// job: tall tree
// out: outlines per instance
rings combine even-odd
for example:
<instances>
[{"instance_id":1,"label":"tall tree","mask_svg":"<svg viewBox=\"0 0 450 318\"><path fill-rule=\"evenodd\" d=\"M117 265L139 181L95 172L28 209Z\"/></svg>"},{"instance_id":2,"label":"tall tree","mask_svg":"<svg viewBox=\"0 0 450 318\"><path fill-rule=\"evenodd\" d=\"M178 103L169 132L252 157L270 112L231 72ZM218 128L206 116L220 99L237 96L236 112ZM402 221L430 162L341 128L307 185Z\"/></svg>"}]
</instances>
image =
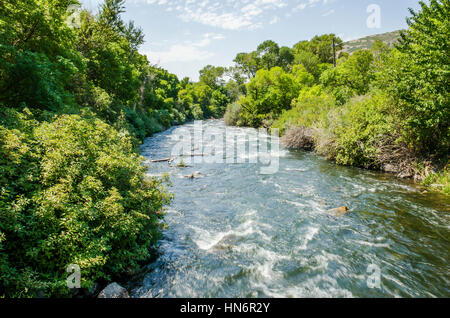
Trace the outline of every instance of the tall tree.
<instances>
[{"instance_id":1,"label":"tall tree","mask_svg":"<svg viewBox=\"0 0 450 318\"><path fill-rule=\"evenodd\" d=\"M390 62L386 73L385 88L393 93L398 100L402 117L406 119L407 131L410 141L417 150L430 152L437 151L449 152L450 134L450 54L449 40L450 36L450 2L446 0L431 0L428 5L424 1L420 1L421 11L417 13L410 8L411 18L407 19L409 29L401 34L401 38L398 48L400 54L396 55L396 59Z\"/></svg>"},{"instance_id":2,"label":"tall tree","mask_svg":"<svg viewBox=\"0 0 450 318\"><path fill-rule=\"evenodd\" d=\"M284 46L282 48L281 46L279 53L279 57L278 66L282 67L285 71L289 70L295 58L293 51L291 48Z\"/></svg>"},{"instance_id":3,"label":"tall tree","mask_svg":"<svg viewBox=\"0 0 450 318\"><path fill-rule=\"evenodd\" d=\"M256 51L254 51L250 53L239 53L234 60L235 64L236 62L237 69L249 79L255 77L257 71L258 71L260 63L260 59Z\"/></svg>"},{"instance_id":4,"label":"tall tree","mask_svg":"<svg viewBox=\"0 0 450 318\"><path fill-rule=\"evenodd\" d=\"M125 25L120 15L125 12L125 0L106 0L101 6L99 16L99 20L101 24L109 26L113 30L119 33L123 33L125 30Z\"/></svg>"},{"instance_id":5,"label":"tall tree","mask_svg":"<svg viewBox=\"0 0 450 318\"><path fill-rule=\"evenodd\" d=\"M278 66L279 62L279 58L280 50L278 44L271 40L267 40L261 44L257 47L257 52L258 56L261 60L261 67L267 70L269 70L273 67Z\"/></svg>"},{"instance_id":6,"label":"tall tree","mask_svg":"<svg viewBox=\"0 0 450 318\"><path fill-rule=\"evenodd\" d=\"M301 41L294 45L294 50L297 54L302 51L308 51L318 56L321 63L333 63L333 38L335 41L335 45L336 51L341 50L343 46L342 40L334 34L323 34L325 35L317 36L313 37L310 41Z\"/></svg>"}]
</instances>

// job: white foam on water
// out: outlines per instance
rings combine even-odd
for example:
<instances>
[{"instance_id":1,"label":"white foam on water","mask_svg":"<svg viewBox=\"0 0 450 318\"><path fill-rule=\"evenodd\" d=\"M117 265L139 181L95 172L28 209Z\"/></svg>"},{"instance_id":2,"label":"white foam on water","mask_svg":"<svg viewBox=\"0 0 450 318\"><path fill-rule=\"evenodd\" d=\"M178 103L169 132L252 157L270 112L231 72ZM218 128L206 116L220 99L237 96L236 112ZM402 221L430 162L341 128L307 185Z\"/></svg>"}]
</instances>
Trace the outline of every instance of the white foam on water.
<instances>
[{"instance_id":1,"label":"white foam on water","mask_svg":"<svg viewBox=\"0 0 450 318\"><path fill-rule=\"evenodd\" d=\"M293 201L289 200L285 200L279 199L278 201L287 203L296 207L301 208L298 210L302 213L309 212L323 212L327 211L322 207L326 204L316 200L311 200L300 202Z\"/></svg>"},{"instance_id":2,"label":"white foam on water","mask_svg":"<svg viewBox=\"0 0 450 318\"><path fill-rule=\"evenodd\" d=\"M318 232L319 234L319 228L317 227L311 227L309 228L308 228L305 234L305 236L300 238L302 241L302 245L297 249L301 250L306 250L309 242L315 237Z\"/></svg>"},{"instance_id":3,"label":"white foam on water","mask_svg":"<svg viewBox=\"0 0 450 318\"><path fill-rule=\"evenodd\" d=\"M396 278L388 274L383 274L383 279L389 280L393 282L399 286L401 288L398 288L404 291L409 289L408 288L406 285Z\"/></svg>"},{"instance_id":4,"label":"white foam on water","mask_svg":"<svg viewBox=\"0 0 450 318\"><path fill-rule=\"evenodd\" d=\"M431 292L414 290L416 282L412 281L410 264L406 261L395 263L394 256L384 255L391 247L394 251L399 243L388 239L376 229L373 237L369 236L347 235L342 245L335 250L340 256L328 253L337 243L327 232L341 227L341 222L332 222L322 214L337 197L359 196L368 195L374 198L374 204L384 202L389 212L403 211L416 217L427 225L433 225L437 230L450 228L449 222L439 222L444 218L450 219L443 211L434 210L421 203L415 204L409 200L405 200L402 194L420 191L414 187L400 181L390 180L382 181L374 177L366 177L366 173L350 177L344 173L329 181L329 190L336 193L330 197L317 182L322 176L316 176L316 171L300 160L296 168L293 163L290 169L283 167L291 162L281 161L282 174L277 176L257 178L258 186L266 188L273 193L279 192L284 182L283 177L287 176L288 180L284 190L290 196L280 196L277 203L294 211L298 210L296 217L303 221L307 218L311 222L301 226L305 229L300 233L295 231L292 236L284 237L285 223L273 220L268 212L273 206L264 207L260 210L245 208L253 203L245 202L245 195L239 205L244 209L223 222L222 227L213 226L215 219L208 219L209 214L196 213L189 213L185 222L178 221L184 208L168 210L169 220L183 225L182 242L191 241L194 248L210 251L225 238L224 245L230 245L230 253L224 256L225 267L234 262L250 270L244 274L249 278L247 287L270 297L353 297L352 292L365 294L365 290L353 285L338 286L341 282L364 283L367 276L363 269L363 273L353 273L354 259L349 258L353 247L368 251L364 256L367 261L392 270L391 276L383 274L383 279L387 279L392 291L385 287L384 293L395 296L401 294L417 295L419 293L434 297ZM222 292L227 283L219 276L210 277L210 268L195 267L195 262L188 267L176 266L188 261L181 257L174 262L175 274L168 275L164 291L167 295L172 297L216 295L216 288ZM171 147L175 144L174 129L146 140L143 147L147 158L158 159L170 156ZM238 142L247 139L248 129L239 128ZM168 168L175 177L184 178L182 169ZM305 271L293 272L294 278L283 271L292 266ZM151 164L150 168L158 168L153 173L159 172L165 164ZM329 242L331 246L322 246L319 236ZM393 233L400 236L401 229L406 223L399 223L400 228ZM185 125L193 137L194 125ZM163 240L161 244L172 245L172 240ZM358 220L349 220L350 225L359 225ZM216 125L205 121L203 128ZM290 154L284 149L275 155ZM367 202L359 201L364 205L372 205L371 200ZM426 238L417 244L429 244ZM258 157L258 152L251 152L250 156ZM189 222L191 214L195 216L194 222ZM428 267L432 267L434 263L422 263ZM438 256L445 262L445 254ZM399 195L386 195L388 191ZM201 205L193 199L193 205ZM265 233L276 236L275 240ZM270 149L265 156L271 156ZM310 174L300 174L309 170ZM255 142L260 139L251 137ZM149 175L159 177L161 174ZM422 277L427 279L426 272Z\"/></svg>"},{"instance_id":5,"label":"white foam on water","mask_svg":"<svg viewBox=\"0 0 450 318\"><path fill-rule=\"evenodd\" d=\"M303 257L298 260L300 266L307 266L314 271L319 271L320 273L295 286L289 285L282 274L273 270L273 265L279 260L288 258L275 254L268 254L270 257L268 262L261 265L258 274L265 275L265 279L263 280L256 276L250 282L253 289L259 290L269 297L280 298L291 298L314 297L322 298L339 297L351 298L354 295L348 290L341 288L337 280L328 274L324 273L328 268L328 264L331 260L343 265L342 261L339 256L322 251L322 253L314 256L313 259L318 266L311 267L310 260ZM342 267L340 270L344 275L348 275L346 267ZM316 232L313 227L308 233L308 237L314 236L311 234ZM363 276L359 278L366 279Z\"/></svg>"},{"instance_id":6,"label":"white foam on water","mask_svg":"<svg viewBox=\"0 0 450 318\"><path fill-rule=\"evenodd\" d=\"M236 251L240 253L251 254L254 264L249 266L245 266L251 274L250 280L256 283L262 280L265 282L271 282L279 280L283 278L283 273L273 269L274 265L281 260L285 260L291 258L289 257L278 253L264 248L258 245L254 244L242 244L236 247Z\"/></svg>"},{"instance_id":7,"label":"white foam on water","mask_svg":"<svg viewBox=\"0 0 450 318\"><path fill-rule=\"evenodd\" d=\"M284 170L289 171L293 171L302 172L306 172L310 170L306 168L287 168Z\"/></svg>"},{"instance_id":8,"label":"white foam on water","mask_svg":"<svg viewBox=\"0 0 450 318\"><path fill-rule=\"evenodd\" d=\"M326 212L326 210L324 208L325 204L326 206L325 202L321 202L320 200L316 198L315 200L308 200L307 203L308 205L311 209L311 211L318 212Z\"/></svg>"},{"instance_id":9,"label":"white foam on water","mask_svg":"<svg viewBox=\"0 0 450 318\"><path fill-rule=\"evenodd\" d=\"M324 271L328 269L328 265L330 261L343 265L345 265L340 256L323 251L319 254L315 254L312 258L306 259L304 258L300 260L300 261L302 265L310 267L312 270L317 271ZM313 262L317 264L316 266L311 266L310 261L313 260Z\"/></svg>"},{"instance_id":10,"label":"white foam on water","mask_svg":"<svg viewBox=\"0 0 450 318\"><path fill-rule=\"evenodd\" d=\"M378 247L389 248L390 246L390 244L377 243L364 241L358 240L350 240L354 243L362 245L374 247Z\"/></svg>"},{"instance_id":11,"label":"white foam on water","mask_svg":"<svg viewBox=\"0 0 450 318\"><path fill-rule=\"evenodd\" d=\"M256 254L258 258L262 258L266 260L252 268L255 274L256 272L258 276L262 276L266 281L269 280L279 279L284 275L280 272L277 272L273 270L275 263L280 260L286 258L276 253L265 249L258 249Z\"/></svg>"},{"instance_id":12,"label":"white foam on water","mask_svg":"<svg viewBox=\"0 0 450 318\"><path fill-rule=\"evenodd\" d=\"M281 200L279 201L283 201L289 204L293 205L297 207L303 208L306 207L306 204L298 202L286 200Z\"/></svg>"},{"instance_id":13,"label":"white foam on water","mask_svg":"<svg viewBox=\"0 0 450 318\"><path fill-rule=\"evenodd\" d=\"M183 212L172 208L168 208L166 212L168 214L166 215L171 215L184 216L184 213Z\"/></svg>"},{"instance_id":14,"label":"white foam on water","mask_svg":"<svg viewBox=\"0 0 450 318\"><path fill-rule=\"evenodd\" d=\"M151 178L161 178L163 177L163 173L155 174L150 173L146 173L147 176Z\"/></svg>"},{"instance_id":15,"label":"white foam on water","mask_svg":"<svg viewBox=\"0 0 450 318\"><path fill-rule=\"evenodd\" d=\"M207 251L212 249L215 246L222 240L228 236L239 237L237 238L247 237L255 233L261 236L265 241L270 242L271 238L260 230L255 221L250 219L240 225L236 228L232 230L221 232L215 233L211 233L204 229L194 226L190 226L194 231L196 235L195 236L194 242L198 247L199 249Z\"/></svg>"},{"instance_id":16,"label":"white foam on water","mask_svg":"<svg viewBox=\"0 0 450 318\"><path fill-rule=\"evenodd\" d=\"M248 209L247 211L242 214L242 216L247 217L253 216L257 214L257 210L255 209Z\"/></svg>"},{"instance_id":17,"label":"white foam on water","mask_svg":"<svg viewBox=\"0 0 450 318\"><path fill-rule=\"evenodd\" d=\"M354 297L350 291L340 288L336 279L326 274L320 274L308 279L300 284L287 286L285 281L282 279L274 280L272 275L271 280L252 280L251 282L252 289L261 291L269 297L276 298L306 298L310 297L319 298L350 298Z\"/></svg>"},{"instance_id":18,"label":"white foam on water","mask_svg":"<svg viewBox=\"0 0 450 318\"><path fill-rule=\"evenodd\" d=\"M280 190L283 190L283 187L279 184L275 182L273 184L274 187Z\"/></svg>"},{"instance_id":19,"label":"white foam on water","mask_svg":"<svg viewBox=\"0 0 450 318\"><path fill-rule=\"evenodd\" d=\"M252 230L250 229L246 232L237 234L236 231L231 230L226 232L220 232L216 234L212 234L205 230L194 227L192 227L197 233L198 238L194 240L194 242L198 247L199 249L204 250L206 251L211 249L215 246L223 239L227 236L233 235L240 236L244 236L252 233Z\"/></svg>"}]
</instances>

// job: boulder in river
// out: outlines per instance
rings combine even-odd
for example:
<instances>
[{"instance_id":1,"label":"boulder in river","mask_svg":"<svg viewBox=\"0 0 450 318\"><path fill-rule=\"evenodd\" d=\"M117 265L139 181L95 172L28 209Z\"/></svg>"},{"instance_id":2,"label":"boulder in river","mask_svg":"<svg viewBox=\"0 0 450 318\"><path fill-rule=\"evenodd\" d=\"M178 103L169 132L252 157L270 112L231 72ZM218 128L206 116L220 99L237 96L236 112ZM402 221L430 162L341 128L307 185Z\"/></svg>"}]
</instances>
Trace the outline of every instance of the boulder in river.
<instances>
[{"instance_id":1,"label":"boulder in river","mask_svg":"<svg viewBox=\"0 0 450 318\"><path fill-rule=\"evenodd\" d=\"M231 250L235 244L235 243L238 239L238 236L234 234L229 234L227 235L226 235L218 242L212 247L212 250L216 252L223 251Z\"/></svg>"},{"instance_id":2,"label":"boulder in river","mask_svg":"<svg viewBox=\"0 0 450 318\"><path fill-rule=\"evenodd\" d=\"M102 290L98 296L98 298L130 298L128 293L127 290L115 282L110 284L107 287Z\"/></svg>"},{"instance_id":3,"label":"boulder in river","mask_svg":"<svg viewBox=\"0 0 450 318\"><path fill-rule=\"evenodd\" d=\"M337 217L343 216L348 213L349 209L345 206L341 207L338 207L340 208L332 209L325 212L329 214Z\"/></svg>"},{"instance_id":4,"label":"boulder in river","mask_svg":"<svg viewBox=\"0 0 450 318\"><path fill-rule=\"evenodd\" d=\"M185 176L185 178L193 179L202 178L204 176L201 172L197 171L193 173L193 174Z\"/></svg>"}]
</instances>

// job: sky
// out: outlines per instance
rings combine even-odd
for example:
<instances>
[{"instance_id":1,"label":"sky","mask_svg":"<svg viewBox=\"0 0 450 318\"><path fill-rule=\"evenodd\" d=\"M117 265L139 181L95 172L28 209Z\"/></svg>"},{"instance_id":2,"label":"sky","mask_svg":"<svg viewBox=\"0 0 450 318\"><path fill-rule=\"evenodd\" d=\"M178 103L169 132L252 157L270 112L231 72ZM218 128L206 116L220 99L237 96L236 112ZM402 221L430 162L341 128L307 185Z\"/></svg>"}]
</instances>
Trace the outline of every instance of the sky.
<instances>
[{"instance_id":1,"label":"sky","mask_svg":"<svg viewBox=\"0 0 450 318\"><path fill-rule=\"evenodd\" d=\"M315 35L334 33L345 41L406 28L406 17L410 16L408 8L419 9L418 0L125 0L126 11L122 16L124 21L132 20L145 32L145 42L138 51L147 56L150 62L166 69L180 78L189 77L194 81L198 80L200 70L206 65L223 66L231 66L237 53L254 51L259 44L266 40L273 40L281 46L292 46L299 41L311 39ZM80 0L84 8L96 12L102 0Z\"/></svg>"}]
</instances>

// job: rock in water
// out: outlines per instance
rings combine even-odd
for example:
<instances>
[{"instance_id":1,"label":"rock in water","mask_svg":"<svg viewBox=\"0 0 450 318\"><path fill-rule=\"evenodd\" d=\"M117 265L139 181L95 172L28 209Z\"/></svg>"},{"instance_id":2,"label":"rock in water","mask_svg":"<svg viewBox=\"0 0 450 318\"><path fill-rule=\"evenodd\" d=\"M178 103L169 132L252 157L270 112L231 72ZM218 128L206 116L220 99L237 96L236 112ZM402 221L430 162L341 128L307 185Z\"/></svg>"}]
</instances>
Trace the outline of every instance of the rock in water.
<instances>
[{"instance_id":1,"label":"rock in water","mask_svg":"<svg viewBox=\"0 0 450 318\"><path fill-rule=\"evenodd\" d=\"M192 179L202 178L204 176L201 172L197 171L193 173L193 174L185 176L185 178Z\"/></svg>"},{"instance_id":2,"label":"rock in water","mask_svg":"<svg viewBox=\"0 0 450 318\"><path fill-rule=\"evenodd\" d=\"M218 252L218 251L222 251L231 250L235 243L238 239L238 236L234 234L229 234L225 236L222 239L212 247L212 250Z\"/></svg>"},{"instance_id":3,"label":"rock in water","mask_svg":"<svg viewBox=\"0 0 450 318\"><path fill-rule=\"evenodd\" d=\"M334 216L338 217L343 216L348 213L349 209L347 207L343 206L335 209L328 210L327 213L333 216Z\"/></svg>"},{"instance_id":4,"label":"rock in water","mask_svg":"<svg viewBox=\"0 0 450 318\"><path fill-rule=\"evenodd\" d=\"M102 290L98 296L98 298L130 298L128 293L126 289L116 283L110 283L106 288Z\"/></svg>"}]
</instances>

